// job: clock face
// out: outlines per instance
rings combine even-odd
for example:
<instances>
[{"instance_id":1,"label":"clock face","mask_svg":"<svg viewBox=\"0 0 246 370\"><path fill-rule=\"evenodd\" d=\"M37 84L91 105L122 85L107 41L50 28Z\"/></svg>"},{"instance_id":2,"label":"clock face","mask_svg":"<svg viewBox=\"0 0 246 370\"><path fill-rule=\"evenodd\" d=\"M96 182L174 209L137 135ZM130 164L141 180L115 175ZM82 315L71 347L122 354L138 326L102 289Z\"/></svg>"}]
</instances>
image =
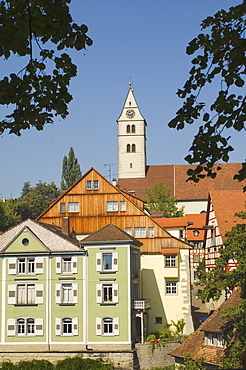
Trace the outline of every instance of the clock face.
<instances>
[{"instance_id":1,"label":"clock face","mask_svg":"<svg viewBox=\"0 0 246 370\"><path fill-rule=\"evenodd\" d=\"M126 113L127 118L132 119L135 115L135 114L134 110L130 109L131 110L127 110Z\"/></svg>"}]
</instances>

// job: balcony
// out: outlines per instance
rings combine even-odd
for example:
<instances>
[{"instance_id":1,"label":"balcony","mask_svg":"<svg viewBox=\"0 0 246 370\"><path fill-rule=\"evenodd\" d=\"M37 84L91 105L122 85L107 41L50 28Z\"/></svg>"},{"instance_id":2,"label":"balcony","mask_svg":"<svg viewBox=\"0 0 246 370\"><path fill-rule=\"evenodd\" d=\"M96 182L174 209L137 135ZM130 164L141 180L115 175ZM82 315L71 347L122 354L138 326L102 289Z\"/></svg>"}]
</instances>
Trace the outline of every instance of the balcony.
<instances>
[{"instance_id":1,"label":"balcony","mask_svg":"<svg viewBox=\"0 0 246 370\"><path fill-rule=\"evenodd\" d=\"M143 311L151 309L151 300L149 299L142 299L134 301L134 309L137 310L141 310Z\"/></svg>"}]
</instances>

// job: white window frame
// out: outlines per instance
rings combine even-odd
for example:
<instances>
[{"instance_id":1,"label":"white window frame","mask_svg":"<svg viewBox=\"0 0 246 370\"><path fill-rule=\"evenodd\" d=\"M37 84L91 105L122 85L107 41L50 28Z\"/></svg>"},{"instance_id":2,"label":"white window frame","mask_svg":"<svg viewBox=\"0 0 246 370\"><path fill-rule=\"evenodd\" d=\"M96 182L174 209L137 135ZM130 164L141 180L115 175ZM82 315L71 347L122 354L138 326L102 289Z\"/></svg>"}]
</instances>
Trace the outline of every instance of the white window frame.
<instances>
[{"instance_id":1,"label":"white window frame","mask_svg":"<svg viewBox=\"0 0 246 370\"><path fill-rule=\"evenodd\" d=\"M154 238L155 234L155 232L154 234L155 230L154 227L148 227L148 238Z\"/></svg>"},{"instance_id":2,"label":"white window frame","mask_svg":"<svg viewBox=\"0 0 246 370\"><path fill-rule=\"evenodd\" d=\"M93 183L93 189L95 190L99 190L99 180L94 180Z\"/></svg>"},{"instance_id":3,"label":"white window frame","mask_svg":"<svg viewBox=\"0 0 246 370\"><path fill-rule=\"evenodd\" d=\"M86 183L86 190L92 190L92 180L87 180Z\"/></svg>"},{"instance_id":4,"label":"white window frame","mask_svg":"<svg viewBox=\"0 0 246 370\"><path fill-rule=\"evenodd\" d=\"M224 347L224 343L223 334L217 334L217 346L220 347Z\"/></svg>"},{"instance_id":5,"label":"white window frame","mask_svg":"<svg viewBox=\"0 0 246 370\"><path fill-rule=\"evenodd\" d=\"M78 269L77 267L78 265L77 260L77 256L73 256L67 255L69 256L62 256L56 257L56 273L58 274L62 274L67 275L76 274ZM71 271L68 271L69 262L68 259L71 259ZM66 259L67 261L67 262L65 261Z\"/></svg>"},{"instance_id":6,"label":"white window frame","mask_svg":"<svg viewBox=\"0 0 246 370\"><path fill-rule=\"evenodd\" d=\"M17 274L20 275L31 275L35 274L35 258L33 257L21 257L17 258Z\"/></svg>"},{"instance_id":7,"label":"white window frame","mask_svg":"<svg viewBox=\"0 0 246 370\"><path fill-rule=\"evenodd\" d=\"M104 251L96 254L96 271L102 272L106 272L111 273L109 272L114 272L118 271L118 252L106 251L106 250ZM108 268L105 269L104 267L104 263L103 263L105 255L111 255L112 260L112 264L110 269Z\"/></svg>"},{"instance_id":8,"label":"white window frame","mask_svg":"<svg viewBox=\"0 0 246 370\"><path fill-rule=\"evenodd\" d=\"M118 201L107 201L106 204L106 208L107 212L117 212L118 210Z\"/></svg>"},{"instance_id":9,"label":"white window frame","mask_svg":"<svg viewBox=\"0 0 246 370\"><path fill-rule=\"evenodd\" d=\"M68 213L78 213L79 211L79 202L68 202Z\"/></svg>"},{"instance_id":10,"label":"white window frame","mask_svg":"<svg viewBox=\"0 0 246 370\"><path fill-rule=\"evenodd\" d=\"M118 336L119 334L119 319L118 317L112 318L113 317L108 317L98 318L97 316L96 321L96 335L99 336ZM107 322L107 327L110 325L112 329L112 330L104 332L106 327L105 325Z\"/></svg>"},{"instance_id":11,"label":"white window frame","mask_svg":"<svg viewBox=\"0 0 246 370\"><path fill-rule=\"evenodd\" d=\"M39 304L43 304L44 302L43 284L36 284L31 282L29 283L9 284L8 287L8 304L27 305Z\"/></svg>"},{"instance_id":12,"label":"white window frame","mask_svg":"<svg viewBox=\"0 0 246 370\"><path fill-rule=\"evenodd\" d=\"M126 210L126 201L120 201L120 210L121 212L125 212Z\"/></svg>"},{"instance_id":13,"label":"white window frame","mask_svg":"<svg viewBox=\"0 0 246 370\"><path fill-rule=\"evenodd\" d=\"M132 236L132 227L126 227L125 230L125 232L131 236Z\"/></svg>"},{"instance_id":14,"label":"white window frame","mask_svg":"<svg viewBox=\"0 0 246 370\"><path fill-rule=\"evenodd\" d=\"M137 238L146 238L146 228L144 227L135 227L134 230L134 237Z\"/></svg>"},{"instance_id":15,"label":"white window frame","mask_svg":"<svg viewBox=\"0 0 246 370\"><path fill-rule=\"evenodd\" d=\"M56 318L55 321L55 330L56 336L77 336L78 334L78 318L66 317L62 317L64 318ZM65 320L69 320L71 324L71 332L64 332L64 326Z\"/></svg>"},{"instance_id":16,"label":"white window frame","mask_svg":"<svg viewBox=\"0 0 246 370\"><path fill-rule=\"evenodd\" d=\"M207 345L212 346L214 345L214 334L210 332L207 332Z\"/></svg>"},{"instance_id":17,"label":"white window frame","mask_svg":"<svg viewBox=\"0 0 246 370\"><path fill-rule=\"evenodd\" d=\"M16 319L8 319L7 322L7 336L17 336L26 337L43 336L43 320L42 318L24 317L20 317ZM20 327L23 329L19 332Z\"/></svg>"},{"instance_id":18,"label":"white window frame","mask_svg":"<svg viewBox=\"0 0 246 370\"><path fill-rule=\"evenodd\" d=\"M165 294L168 295L177 295L178 293L178 289L177 282L173 281L166 281L165 288Z\"/></svg>"},{"instance_id":19,"label":"white window frame","mask_svg":"<svg viewBox=\"0 0 246 370\"><path fill-rule=\"evenodd\" d=\"M65 213L66 211L66 203L62 202L61 204L60 202L60 213Z\"/></svg>"},{"instance_id":20,"label":"white window frame","mask_svg":"<svg viewBox=\"0 0 246 370\"><path fill-rule=\"evenodd\" d=\"M62 305L73 305L78 303L78 285L77 283L67 282L64 282L56 284L56 303ZM71 300L64 300L64 287L70 285L71 283Z\"/></svg>"},{"instance_id":21,"label":"white window frame","mask_svg":"<svg viewBox=\"0 0 246 370\"><path fill-rule=\"evenodd\" d=\"M168 255L170 254L166 255L165 256L165 267L169 268L176 267L177 267L177 255L172 254Z\"/></svg>"},{"instance_id":22,"label":"white window frame","mask_svg":"<svg viewBox=\"0 0 246 370\"><path fill-rule=\"evenodd\" d=\"M96 294L96 299L97 303L104 304L115 304L119 302L118 295L118 284L114 283L106 282L104 282L100 284L97 284L96 289L97 289ZM107 293L106 296L109 296L108 300L105 296L105 290L106 291L108 291L108 295Z\"/></svg>"}]
</instances>

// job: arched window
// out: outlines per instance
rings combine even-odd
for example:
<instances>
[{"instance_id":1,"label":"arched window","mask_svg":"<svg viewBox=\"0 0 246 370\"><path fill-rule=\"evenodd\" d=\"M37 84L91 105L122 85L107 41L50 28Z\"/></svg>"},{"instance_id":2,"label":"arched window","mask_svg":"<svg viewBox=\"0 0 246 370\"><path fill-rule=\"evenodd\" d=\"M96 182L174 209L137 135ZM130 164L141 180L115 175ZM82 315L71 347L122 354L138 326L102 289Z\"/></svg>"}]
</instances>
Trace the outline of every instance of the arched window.
<instances>
[{"instance_id":1,"label":"arched window","mask_svg":"<svg viewBox=\"0 0 246 370\"><path fill-rule=\"evenodd\" d=\"M72 319L70 318L66 318L68 317L62 319L62 333L65 334L72 334Z\"/></svg>"},{"instance_id":2,"label":"arched window","mask_svg":"<svg viewBox=\"0 0 246 370\"><path fill-rule=\"evenodd\" d=\"M126 130L127 133L130 133L130 125L127 125Z\"/></svg>"},{"instance_id":3,"label":"arched window","mask_svg":"<svg viewBox=\"0 0 246 370\"><path fill-rule=\"evenodd\" d=\"M131 148L130 144L127 144L127 153L131 152Z\"/></svg>"},{"instance_id":4,"label":"arched window","mask_svg":"<svg viewBox=\"0 0 246 370\"><path fill-rule=\"evenodd\" d=\"M107 318L103 318L103 333L104 335L108 335L113 334L113 319L109 317L105 317Z\"/></svg>"},{"instance_id":5,"label":"arched window","mask_svg":"<svg viewBox=\"0 0 246 370\"><path fill-rule=\"evenodd\" d=\"M35 320L32 318L21 318L17 319L17 334L20 335L30 335L35 334Z\"/></svg>"},{"instance_id":6,"label":"arched window","mask_svg":"<svg viewBox=\"0 0 246 370\"><path fill-rule=\"evenodd\" d=\"M134 144L132 144L132 152L135 153L136 151L136 145Z\"/></svg>"},{"instance_id":7,"label":"arched window","mask_svg":"<svg viewBox=\"0 0 246 370\"><path fill-rule=\"evenodd\" d=\"M132 133L135 133L135 125L133 123L132 128Z\"/></svg>"}]
</instances>

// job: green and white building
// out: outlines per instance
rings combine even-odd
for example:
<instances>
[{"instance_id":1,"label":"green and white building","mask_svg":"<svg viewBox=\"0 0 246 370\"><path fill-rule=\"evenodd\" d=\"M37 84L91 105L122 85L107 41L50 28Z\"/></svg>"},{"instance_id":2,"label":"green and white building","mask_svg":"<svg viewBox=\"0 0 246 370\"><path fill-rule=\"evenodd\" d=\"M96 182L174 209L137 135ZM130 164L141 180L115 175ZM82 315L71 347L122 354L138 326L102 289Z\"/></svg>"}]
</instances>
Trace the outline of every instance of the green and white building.
<instances>
[{"instance_id":1,"label":"green and white building","mask_svg":"<svg viewBox=\"0 0 246 370\"><path fill-rule=\"evenodd\" d=\"M35 352L64 351L84 351L92 349L96 351L115 348L130 349L132 342L137 340L140 334L141 320L139 322L139 311L134 309L134 304L139 304L139 263L140 255L139 248L141 243L115 226L109 225L88 237L81 242L67 234L62 233L60 228L28 219L11 229L0 235L0 251L1 255L0 268L1 277L0 290L1 307L0 320L0 352L14 352L31 351Z\"/></svg>"}]
</instances>

